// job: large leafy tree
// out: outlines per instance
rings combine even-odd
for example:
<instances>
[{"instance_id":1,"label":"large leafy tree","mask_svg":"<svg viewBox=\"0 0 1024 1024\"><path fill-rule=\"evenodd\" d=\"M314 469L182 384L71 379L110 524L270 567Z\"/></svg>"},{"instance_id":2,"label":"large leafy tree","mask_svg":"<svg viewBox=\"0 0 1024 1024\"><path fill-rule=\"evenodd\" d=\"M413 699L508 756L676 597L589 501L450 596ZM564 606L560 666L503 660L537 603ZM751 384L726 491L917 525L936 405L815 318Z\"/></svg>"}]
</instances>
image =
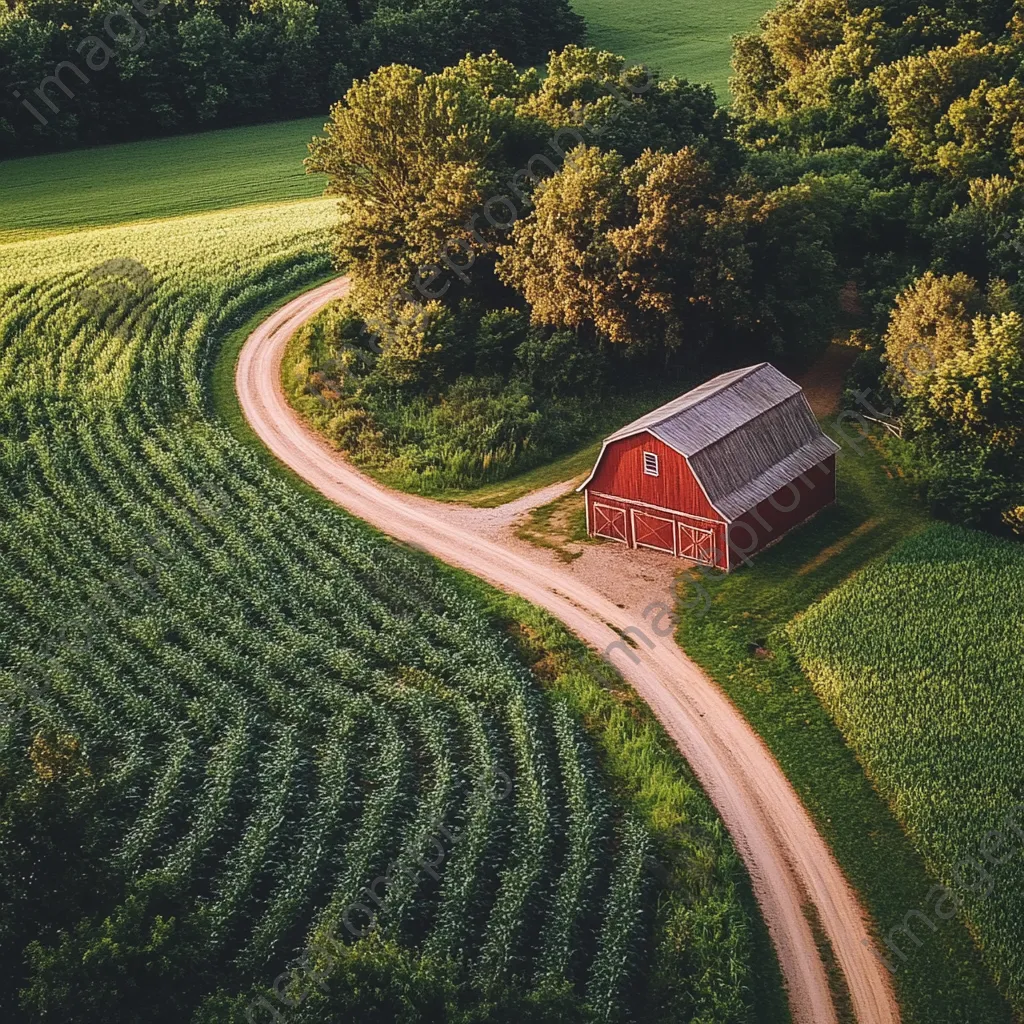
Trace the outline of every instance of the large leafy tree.
<instances>
[{"instance_id":1,"label":"large leafy tree","mask_svg":"<svg viewBox=\"0 0 1024 1024\"><path fill-rule=\"evenodd\" d=\"M604 153L594 147L581 147L571 152L562 171L538 188L534 213L516 228L512 243L502 248L499 275L524 295L536 323L595 333L614 342L652 349L675 348L688 339L687 323L694 324L693 304L711 301L694 286L709 210L722 202L712 167L689 148L674 154L646 152L629 167L618 153Z\"/></svg>"},{"instance_id":2,"label":"large leafy tree","mask_svg":"<svg viewBox=\"0 0 1024 1024\"><path fill-rule=\"evenodd\" d=\"M956 203L952 211L933 228L935 270L951 273L960 270L977 280L1002 279L1015 293L1015 302L1024 309L1024 292L1021 287L1024 250L1024 182L996 174L990 178L974 179L969 184L966 202Z\"/></svg>"},{"instance_id":3,"label":"large leafy tree","mask_svg":"<svg viewBox=\"0 0 1024 1024\"><path fill-rule=\"evenodd\" d=\"M324 134L311 142L308 170L329 175L327 193L341 200L336 249L340 262L354 272L357 302L367 311L385 316L398 314L403 303L420 296L439 298L451 282L439 283L446 265L456 274L490 245L487 223L473 216L495 191L502 174L509 171L502 151L515 116L508 101L490 97L483 80L502 74L514 78L515 68L495 57L476 64L471 60L434 76L404 65L386 66L352 87L343 100L334 106Z\"/></svg>"},{"instance_id":4,"label":"large leafy tree","mask_svg":"<svg viewBox=\"0 0 1024 1024\"><path fill-rule=\"evenodd\" d=\"M512 243L500 249L499 276L523 294L537 323L581 329L591 324L617 341L631 340L626 296L618 279L618 254L608 232L625 223L629 201L622 175L623 161L618 153L604 153L593 147L580 147L570 152L567 165L560 173L538 186L533 214L516 226Z\"/></svg>"},{"instance_id":5,"label":"large leafy tree","mask_svg":"<svg viewBox=\"0 0 1024 1024\"><path fill-rule=\"evenodd\" d=\"M992 525L998 518L1024 533L1024 375L1024 322L1016 309L1006 308L1006 293L995 287L985 297L974 281L962 274L949 278L927 274L899 296L885 338L891 383L905 401L904 419L912 451L922 469L932 501L946 513L973 525Z\"/></svg>"},{"instance_id":6,"label":"large leafy tree","mask_svg":"<svg viewBox=\"0 0 1024 1024\"><path fill-rule=\"evenodd\" d=\"M551 53L545 77L538 87L519 107L522 117L535 117L554 128L574 127L588 142L605 150L616 150L630 162L647 149L674 151L686 146L698 147L704 156L722 163L723 169L739 167L741 153L732 138L733 127L728 114L718 106L713 90L707 85L695 85L674 76L664 80L655 69L629 65L625 59L610 52L570 45L559 53Z\"/></svg>"},{"instance_id":7,"label":"large leafy tree","mask_svg":"<svg viewBox=\"0 0 1024 1024\"><path fill-rule=\"evenodd\" d=\"M1014 147L1016 93L1012 81L1020 66L1020 33L1012 0L967 0L938 8L897 0L869 4L859 0L795 0L780 4L762 18L757 32L738 38L734 54L736 108L746 122L744 136L758 144L827 147L850 144L878 147L890 142L918 165L961 177L1004 169Z\"/></svg>"},{"instance_id":8,"label":"large leafy tree","mask_svg":"<svg viewBox=\"0 0 1024 1024\"><path fill-rule=\"evenodd\" d=\"M564 170L538 188L534 213L516 227L512 243L502 248L498 274L526 298L536 323L594 333L611 341L653 350L700 348L713 336L754 352L772 353L812 346L827 333L837 289L828 198L809 183L773 191L729 191L730 181L716 176L713 166L688 147L672 154L647 152L627 167L619 155L583 147L571 153Z\"/></svg>"},{"instance_id":9,"label":"large leafy tree","mask_svg":"<svg viewBox=\"0 0 1024 1024\"><path fill-rule=\"evenodd\" d=\"M933 48L924 53L911 55L878 69L873 75L891 125L891 144L917 168L964 180L977 176L1014 171L1024 168L1024 88L1015 73L1020 69L1024 55L1016 46L985 41L981 33L974 32L963 35L954 45Z\"/></svg>"},{"instance_id":10,"label":"large leafy tree","mask_svg":"<svg viewBox=\"0 0 1024 1024\"><path fill-rule=\"evenodd\" d=\"M491 274L491 252L530 209L533 191L545 176L554 174L574 147L589 141L594 152L620 152L625 163L653 143L674 151L684 142L690 159L713 165L715 177L734 175L739 153L726 115L716 107L712 92L673 79L661 81L613 54L571 46L552 55L546 76L521 71L496 54L467 58L433 76L404 65L383 68L354 86L334 108L325 135L312 143L309 169L329 175L328 193L342 198L337 250L341 262L354 273L357 305L386 324L394 320L404 302L440 299L449 305L469 292L493 304L509 301ZM574 187L572 173L554 188Z\"/></svg>"},{"instance_id":11,"label":"large leafy tree","mask_svg":"<svg viewBox=\"0 0 1024 1024\"><path fill-rule=\"evenodd\" d=\"M963 273L948 276L938 276L929 271L897 297L884 340L891 387L898 393L909 395L917 391L941 363L967 348L971 335L971 322L985 308L985 297L975 281Z\"/></svg>"}]
</instances>

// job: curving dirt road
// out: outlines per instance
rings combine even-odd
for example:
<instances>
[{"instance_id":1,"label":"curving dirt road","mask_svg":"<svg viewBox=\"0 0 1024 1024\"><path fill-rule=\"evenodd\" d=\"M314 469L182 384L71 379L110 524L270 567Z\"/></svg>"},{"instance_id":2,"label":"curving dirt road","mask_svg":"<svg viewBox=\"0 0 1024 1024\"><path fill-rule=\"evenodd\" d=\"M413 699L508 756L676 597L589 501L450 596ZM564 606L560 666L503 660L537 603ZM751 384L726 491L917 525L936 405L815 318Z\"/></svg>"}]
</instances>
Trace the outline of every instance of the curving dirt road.
<instances>
[{"instance_id":1,"label":"curving dirt road","mask_svg":"<svg viewBox=\"0 0 1024 1024\"><path fill-rule=\"evenodd\" d=\"M804 910L811 903L830 941L848 987L859 1024L896 1024L899 1016L888 973L874 953L862 908L798 797L762 741L726 697L670 638L657 638L649 622L643 622L563 569L539 564L493 539L473 533L449 506L387 490L359 473L308 429L288 405L280 384L281 359L289 337L305 320L348 289L343 278L314 289L278 311L246 340L236 370L236 386L243 411L253 429L276 457L338 505L385 532L547 609L594 649L611 652L609 660L649 704L686 757L719 812L745 862L782 967L796 1024L838 1024L826 974ZM621 632L640 626L648 639L634 650L621 643Z\"/></svg>"}]
</instances>

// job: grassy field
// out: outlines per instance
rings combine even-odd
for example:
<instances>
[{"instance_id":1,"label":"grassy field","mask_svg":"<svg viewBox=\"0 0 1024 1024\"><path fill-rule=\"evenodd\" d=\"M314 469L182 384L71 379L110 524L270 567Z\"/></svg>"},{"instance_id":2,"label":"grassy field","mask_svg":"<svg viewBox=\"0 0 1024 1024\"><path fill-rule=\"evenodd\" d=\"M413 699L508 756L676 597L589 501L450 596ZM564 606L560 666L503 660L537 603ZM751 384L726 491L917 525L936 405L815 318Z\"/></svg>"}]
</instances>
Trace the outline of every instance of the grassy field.
<instances>
[{"instance_id":1,"label":"grassy field","mask_svg":"<svg viewBox=\"0 0 1024 1024\"><path fill-rule=\"evenodd\" d=\"M59 153L4 162L0 176L0 243L79 228L167 217L204 211L314 197L322 192L321 180L304 176L301 164L309 138L322 129L323 117ZM712 9L692 1L640 0L639 5L624 5L618 0L576 0L575 6L588 21L590 43L696 81L710 81L723 101L727 100L732 35L749 30L766 7L764 0L733 0Z\"/></svg>"},{"instance_id":2,"label":"grassy field","mask_svg":"<svg viewBox=\"0 0 1024 1024\"><path fill-rule=\"evenodd\" d=\"M932 869L954 895L937 909L938 899L905 908L923 913L933 924L918 918L914 930L928 942L927 932L960 902L989 966L1019 1009L1024 1010L1024 715L1024 546L954 527L936 526L900 545L889 557L848 581L812 607L790 627L790 637L819 695ZM898 933L889 956L897 965L919 956L911 939Z\"/></svg>"},{"instance_id":3,"label":"grassy field","mask_svg":"<svg viewBox=\"0 0 1024 1024\"><path fill-rule=\"evenodd\" d=\"M323 128L323 117L80 150L4 162L0 174L0 242L75 229L242 206L311 198L323 192L322 179L305 175L302 164L309 139Z\"/></svg>"},{"instance_id":4,"label":"grassy field","mask_svg":"<svg viewBox=\"0 0 1024 1024\"><path fill-rule=\"evenodd\" d=\"M622 54L628 58L697 82L708 82L714 86L721 102L728 102L732 35L752 30L761 14L772 5L764 0L726 0L719 4L709 4L694 0L638 0L630 4L623 0L574 0L574 7L588 21L588 43Z\"/></svg>"},{"instance_id":5,"label":"grassy field","mask_svg":"<svg viewBox=\"0 0 1024 1024\"><path fill-rule=\"evenodd\" d=\"M408 981L421 1003L425 986L464 1009L485 991L502 1005L477 1019L531 1019L521 994L559 1001L558 1019L784 1021L779 981L739 858L713 809L643 703L549 620L407 550L272 474L220 416L240 331L287 295L327 275L332 201L205 214L0 245L0 755L0 868L12 884L0 914L0 956L19 967L0 995L5 1020L241 1022L252 995L276 998L267 987L302 947L345 962L348 979L381 963L390 993ZM376 920L389 947L362 946L346 929L369 884L389 872ZM112 287L106 305L82 298L111 256L130 262L132 288ZM324 1019L347 1019L345 986L332 977L331 997L308 996ZM443 828L461 840L428 870L417 870ZM416 1020L453 1019L434 1005Z\"/></svg>"},{"instance_id":6,"label":"grassy field","mask_svg":"<svg viewBox=\"0 0 1024 1024\"><path fill-rule=\"evenodd\" d=\"M322 193L322 181L304 176L301 163L308 140L323 127L323 117L65 152L4 162L0 176L0 243L69 230L194 213L203 211L310 198ZM764 0L730 0L722 7L708 8L689 0L680 5L667 0L641 0L639 8L626 6L617 0L576 0L576 7L589 21L589 42L669 72L713 84L723 101L727 100L731 35L750 29L765 8Z\"/></svg>"},{"instance_id":7,"label":"grassy field","mask_svg":"<svg viewBox=\"0 0 1024 1024\"><path fill-rule=\"evenodd\" d=\"M883 935L902 925L908 911L933 905L935 879L899 821L869 779L801 667L788 632L793 620L855 573L930 527L930 521L895 474L887 473L871 445L851 443L848 431L836 437L844 447L838 458L838 502L756 558L754 566L726 577L694 578L683 584L678 638L683 647L721 685L768 744L815 819ZM935 933L918 926L922 942L897 969L895 978L904 1024L1006 1024L1012 1019L965 927L955 919L939 922ZM910 612L904 592L897 588L886 596L894 618ZM1007 609L993 606L985 630L1007 628ZM903 732L911 758L921 736ZM956 730L932 720L951 745ZM961 592L968 592L973 573L963 566ZM921 631L936 630L935 621L914 618ZM891 728L899 732L904 726L893 717ZM998 749L1008 756L1005 740ZM866 656L879 647L867 645Z\"/></svg>"}]
</instances>

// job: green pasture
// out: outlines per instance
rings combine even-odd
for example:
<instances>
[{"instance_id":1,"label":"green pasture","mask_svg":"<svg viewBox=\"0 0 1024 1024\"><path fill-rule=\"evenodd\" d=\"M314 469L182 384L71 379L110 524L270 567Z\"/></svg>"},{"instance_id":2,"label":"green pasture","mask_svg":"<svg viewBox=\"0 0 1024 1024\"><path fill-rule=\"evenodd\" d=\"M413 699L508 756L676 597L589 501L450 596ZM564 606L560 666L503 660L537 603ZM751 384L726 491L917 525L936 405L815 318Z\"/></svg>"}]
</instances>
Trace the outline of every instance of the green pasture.
<instances>
[{"instance_id":1,"label":"green pasture","mask_svg":"<svg viewBox=\"0 0 1024 1024\"><path fill-rule=\"evenodd\" d=\"M977 532L939 524L897 547L890 556L857 575L814 605L790 628L790 638L814 687L914 843L951 894L943 907L935 899L910 907L938 927L944 914L959 906L994 975L1020 1009L1024 1004L1024 791L1020 770L1024 749L1024 546ZM897 965L917 955L913 942L899 932L887 954ZM920 932L931 926L919 916Z\"/></svg>"},{"instance_id":2,"label":"green pasture","mask_svg":"<svg viewBox=\"0 0 1024 1024\"><path fill-rule=\"evenodd\" d=\"M233 207L311 198L322 193L322 182L302 173L307 141L321 128L325 118L310 118L29 157L0 164L0 243L76 229L175 216ZM588 20L588 43L619 52L631 59L695 81L711 82L721 99L727 102L732 35L751 29L766 6L764 0L734 0L712 7L691 1L647 0L627 5L618 0L576 0L576 9Z\"/></svg>"},{"instance_id":3,"label":"green pasture","mask_svg":"<svg viewBox=\"0 0 1024 1024\"><path fill-rule=\"evenodd\" d=\"M861 438L848 422L823 423L843 447L837 459L837 502L729 576L694 574L683 582L678 638L682 646L722 687L764 739L816 821L884 940L904 924L906 913L935 905L933 889L942 873L930 851L905 830L908 819L891 795L903 787L925 802L935 797L942 764L930 779L930 761L911 772L892 763L897 749L910 759L921 756L923 742L960 744L957 725L966 709L982 710L978 682L956 681L948 672L971 634L990 645L990 635L1009 628L1013 607L992 601L1001 579L990 560L959 551L941 575L942 594L923 602L920 580L911 590L896 584L893 570L871 568L936 535L933 522L873 442ZM896 964L894 979L904 1024L1008 1024L1014 1017L997 990L967 927L956 917L917 927L918 945L903 937L909 956ZM952 634L960 648L943 659L937 671L947 680L949 706L965 701L959 716L946 716L935 702L909 715L920 682L903 670L929 643L946 642ZM832 632L813 649L842 649L847 681L842 697L828 695L803 671L795 637L808 649L826 610ZM864 729L847 730L855 712L857 721L883 717L889 730L882 794L874 783L883 777L875 746L862 743ZM847 615L854 609L846 597L879 572L889 573L891 586L872 589L872 617ZM883 707L865 674L882 658L888 661L889 694ZM956 594L983 597L988 614L968 616L957 626ZM955 819L949 808L957 794L948 791L932 809L932 828ZM994 738L986 763L1009 751ZM962 812L978 796L964 788ZM906 687L899 710L893 704L902 682ZM992 897L991 913L1006 903ZM950 833L948 843L965 841Z\"/></svg>"},{"instance_id":4,"label":"green pasture","mask_svg":"<svg viewBox=\"0 0 1024 1024\"><path fill-rule=\"evenodd\" d=\"M70 230L141 220L150 220L240 206L267 204L317 197L323 190L322 179L305 175L302 163L309 139L322 128L325 118L313 118L29 157L0 164L0 242Z\"/></svg>"},{"instance_id":5,"label":"green pasture","mask_svg":"<svg viewBox=\"0 0 1024 1024\"><path fill-rule=\"evenodd\" d=\"M750 31L770 4L763 0L725 0L721 3L710 4L692 0L640 0L630 3L619 0L574 0L574 7L588 21L588 43L620 53L632 60L643 62L664 72L678 74L690 80L712 84L722 102L728 102L728 80L731 73L731 40L734 35Z\"/></svg>"}]
</instances>

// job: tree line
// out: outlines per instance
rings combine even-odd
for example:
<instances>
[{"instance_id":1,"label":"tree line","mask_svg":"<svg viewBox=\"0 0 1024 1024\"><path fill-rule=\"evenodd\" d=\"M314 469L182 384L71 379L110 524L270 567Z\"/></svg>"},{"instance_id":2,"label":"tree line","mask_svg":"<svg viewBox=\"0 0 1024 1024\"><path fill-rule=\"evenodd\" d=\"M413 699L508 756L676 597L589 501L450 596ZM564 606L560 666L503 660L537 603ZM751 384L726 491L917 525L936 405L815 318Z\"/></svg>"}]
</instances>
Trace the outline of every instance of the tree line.
<instances>
[{"instance_id":1,"label":"tree line","mask_svg":"<svg viewBox=\"0 0 1024 1024\"><path fill-rule=\"evenodd\" d=\"M1014 0L959 0L940 9L905 0L863 3L846 0L795 0L767 13L755 32L737 42L734 61L738 135L759 172L779 182L815 179L832 181L851 198L841 262L858 290L861 334L867 350L854 371L853 390L878 413L898 424L904 440L890 443L894 458L920 486L938 513L968 525L1024 532L1024 215L1024 10Z\"/></svg>"},{"instance_id":2,"label":"tree line","mask_svg":"<svg viewBox=\"0 0 1024 1024\"><path fill-rule=\"evenodd\" d=\"M940 514L996 530L1024 529L1024 374L1021 265L1024 251L1024 13L1008 0L962 0L940 12L907 0L868 4L841 0L798 0L779 5L734 46L734 108L722 109L709 88L631 68L621 57L573 46L551 56L545 75L521 71L497 55L469 58L433 74L405 65L385 67L358 82L334 108L324 136L313 141L309 169L328 174L328 192L342 200L335 252L356 283L334 345L304 352L314 404L342 447L378 466L402 465L397 482L429 489L459 460L461 485L537 461L599 426L599 413L642 378L686 382L716 369L769 358L791 368L807 362L841 327L862 349L850 387L904 435L893 454Z\"/></svg>"},{"instance_id":3,"label":"tree line","mask_svg":"<svg viewBox=\"0 0 1024 1024\"><path fill-rule=\"evenodd\" d=\"M341 199L334 250L355 283L350 298L301 333L288 366L293 396L343 450L402 486L425 491L472 485L542 461L602 428L620 412L623 397L658 381L681 381L726 358L799 357L816 351L829 335L840 280L833 256L841 223L825 189L811 182L765 188L748 173L733 122L709 88L633 66L611 53L571 46L552 54L544 72L522 71L497 53L467 58L433 75L407 65L388 65L355 84L333 109L324 135L313 140L308 168L328 176L327 193Z\"/></svg>"},{"instance_id":4,"label":"tree line","mask_svg":"<svg viewBox=\"0 0 1024 1024\"><path fill-rule=\"evenodd\" d=\"M104 3L87 0L11 0L0 7L0 158L81 145L134 140L145 137L319 114L357 78L390 61L408 61L428 69L438 69L467 53L496 50L520 65L540 60L551 46L562 46L582 35L582 22L565 0L138 0Z\"/></svg>"}]
</instances>

